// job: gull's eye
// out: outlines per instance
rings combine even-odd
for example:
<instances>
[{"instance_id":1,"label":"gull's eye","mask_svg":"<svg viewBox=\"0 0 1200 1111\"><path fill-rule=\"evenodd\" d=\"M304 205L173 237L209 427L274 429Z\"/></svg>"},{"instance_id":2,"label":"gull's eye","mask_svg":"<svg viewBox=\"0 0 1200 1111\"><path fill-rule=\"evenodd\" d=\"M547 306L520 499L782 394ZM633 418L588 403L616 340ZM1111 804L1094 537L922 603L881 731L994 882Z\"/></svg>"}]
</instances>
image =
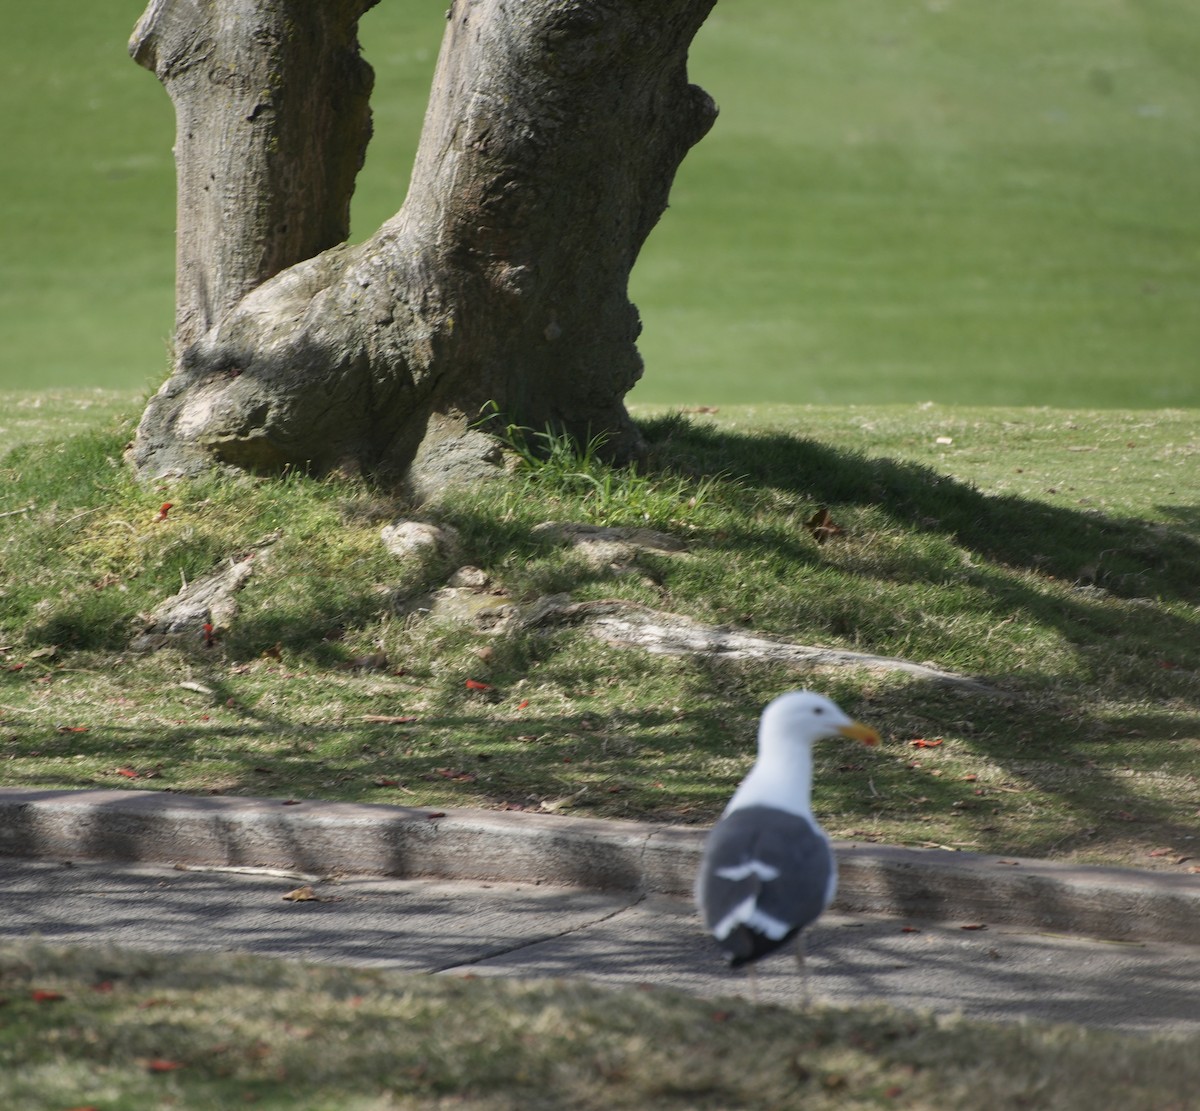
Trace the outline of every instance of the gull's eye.
<instances>
[{"instance_id":1,"label":"gull's eye","mask_svg":"<svg viewBox=\"0 0 1200 1111\"><path fill-rule=\"evenodd\" d=\"M818 706L813 708L813 712L818 715L823 714L824 710L823 707Z\"/></svg>"}]
</instances>

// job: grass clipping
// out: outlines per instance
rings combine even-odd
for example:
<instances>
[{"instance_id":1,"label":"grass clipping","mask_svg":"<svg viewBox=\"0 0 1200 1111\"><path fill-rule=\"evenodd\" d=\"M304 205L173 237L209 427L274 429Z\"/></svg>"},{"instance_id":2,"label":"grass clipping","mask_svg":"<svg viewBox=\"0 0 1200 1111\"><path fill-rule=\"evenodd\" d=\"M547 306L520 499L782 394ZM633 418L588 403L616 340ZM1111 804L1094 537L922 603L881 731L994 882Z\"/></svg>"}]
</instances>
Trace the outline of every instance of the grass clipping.
<instances>
[{"instance_id":1,"label":"grass clipping","mask_svg":"<svg viewBox=\"0 0 1200 1111\"><path fill-rule=\"evenodd\" d=\"M32 942L0 946L0 1105L25 1109L188 1107L386 1108L443 1106L482 1108L800 1107L1005 1108L1053 1107L1061 1111L1109 1106L1116 1090L1126 1108L1184 1108L1200 1088L1200 1054L1194 1040L1149 1040L1058 1026L996 1026L901 1013L887 1008L812 1008L801 1013L734 1000L705 1001L661 990L611 991L579 983L418 976L307 965L245 956L158 956L113 949L56 949Z\"/></svg>"}]
</instances>

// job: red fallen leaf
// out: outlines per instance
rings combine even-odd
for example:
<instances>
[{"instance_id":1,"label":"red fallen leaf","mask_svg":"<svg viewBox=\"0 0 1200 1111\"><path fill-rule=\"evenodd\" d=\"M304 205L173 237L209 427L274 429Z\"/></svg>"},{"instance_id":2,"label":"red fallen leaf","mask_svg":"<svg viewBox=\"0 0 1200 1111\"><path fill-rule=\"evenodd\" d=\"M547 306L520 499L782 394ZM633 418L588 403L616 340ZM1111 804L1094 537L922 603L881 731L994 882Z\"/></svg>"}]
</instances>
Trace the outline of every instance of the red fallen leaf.
<instances>
[{"instance_id":1,"label":"red fallen leaf","mask_svg":"<svg viewBox=\"0 0 1200 1111\"><path fill-rule=\"evenodd\" d=\"M492 689L493 685L472 679L467 679L465 683L467 689L483 691Z\"/></svg>"},{"instance_id":2,"label":"red fallen leaf","mask_svg":"<svg viewBox=\"0 0 1200 1111\"><path fill-rule=\"evenodd\" d=\"M436 768L435 773L442 778L459 782L472 782L477 778L475 773L457 769L449 768Z\"/></svg>"},{"instance_id":3,"label":"red fallen leaf","mask_svg":"<svg viewBox=\"0 0 1200 1111\"><path fill-rule=\"evenodd\" d=\"M59 726L56 731L60 734L83 733L88 732L90 727L82 726Z\"/></svg>"},{"instance_id":4,"label":"red fallen leaf","mask_svg":"<svg viewBox=\"0 0 1200 1111\"><path fill-rule=\"evenodd\" d=\"M922 932L918 928L910 926L905 926L901 928L901 932L907 934L912 934Z\"/></svg>"},{"instance_id":5,"label":"red fallen leaf","mask_svg":"<svg viewBox=\"0 0 1200 1111\"><path fill-rule=\"evenodd\" d=\"M710 1016L713 1022L722 1023L729 1021L733 1016L733 1012L724 1010L718 1010L712 1012Z\"/></svg>"},{"instance_id":6,"label":"red fallen leaf","mask_svg":"<svg viewBox=\"0 0 1200 1111\"><path fill-rule=\"evenodd\" d=\"M114 991L114 985L112 981L105 980L96 983L91 986L91 990L98 993L102 993L106 994Z\"/></svg>"},{"instance_id":7,"label":"red fallen leaf","mask_svg":"<svg viewBox=\"0 0 1200 1111\"><path fill-rule=\"evenodd\" d=\"M82 1105L77 1107L67 1109L67 1111L100 1111L95 1105Z\"/></svg>"},{"instance_id":8,"label":"red fallen leaf","mask_svg":"<svg viewBox=\"0 0 1200 1111\"><path fill-rule=\"evenodd\" d=\"M213 624L205 622L202 627L204 642L206 647L211 647L214 645L216 638Z\"/></svg>"},{"instance_id":9,"label":"red fallen leaf","mask_svg":"<svg viewBox=\"0 0 1200 1111\"><path fill-rule=\"evenodd\" d=\"M1175 855L1175 850L1167 848L1151 850L1148 854L1151 857L1163 857Z\"/></svg>"},{"instance_id":10,"label":"red fallen leaf","mask_svg":"<svg viewBox=\"0 0 1200 1111\"><path fill-rule=\"evenodd\" d=\"M441 811L433 811L426 814L426 819L435 819L442 818L446 816L445 812Z\"/></svg>"},{"instance_id":11,"label":"red fallen leaf","mask_svg":"<svg viewBox=\"0 0 1200 1111\"><path fill-rule=\"evenodd\" d=\"M403 782L390 777L381 777L375 781L377 786L393 788L411 794L417 793L406 786Z\"/></svg>"},{"instance_id":12,"label":"red fallen leaf","mask_svg":"<svg viewBox=\"0 0 1200 1111\"><path fill-rule=\"evenodd\" d=\"M942 738L930 739L918 738L909 742L910 746L920 748L928 748L939 747L944 743Z\"/></svg>"},{"instance_id":13,"label":"red fallen leaf","mask_svg":"<svg viewBox=\"0 0 1200 1111\"><path fill-rule=\"evenodd\" d=\"M135 769L127 767L121 767L116 770L117 775L130 779L136 779L140 777L140 774Z\"/></svg>"},{"instance_id":14,"label":"red fallen leaf","mask_svg":"<svg viewBox=\"0 0 1200 1111\"><path fill-rule=\"evenodd\" d=\"M1179 664L1165 660L1160 660L1158 663L1158 667L1168 670L1178 669Z\"/></svg>"},{"instance_id":15,"label":"red fallen leaf","mask_svg":"<svg viewBox=\"0 0 1200 1111\"><path fill-rule=\"evenodd\" d=\"M173 503L165 502L161 506L157 518L160 521L166 520L170 510L173 506Z\"/></svg>"},{"instance_id":16,"label":"red fallen leaf","mask_svg":"<svg viewBox=\"0 0 1200 1111\"><path fill-rule=\"evenodd\" d=\"M844 534L845 530L833 521L827 507L821 506L804 524L819 545L823 545L828 540L833 537Z\"/></svg>"},{"instance_id":17,"label":"red fallen leaf","mask_svg":"<svg viewBox=\"0 0 1200 1111\"><path fill-rule=\"evenodd\" d=\"M529 699L524 699L518 704L517 709L519 710L527 708L529 705Z\"/></svg>"},{"instance_id":18,"label":"red fallen leaf","mask_svg":"<svg viewBox=\"0 0 1200 1111\"><path fill-rule=\"evenodd\" d=\"M160 1058L154 1058L143 1061L142 1063L147 1071L157 1073L163 1073L177 1070L184 1067L183 1063L172 1060Z\"/></svg>"},{"instance_id":19,"label":"red fallen leaf","mask_svg":"<svg viewBox=\"0 0 1200 1111\"><path fill-rule=\"evenodd\" d=\"M64 1000L65 996L61 993L53 990L34 989L30 993L30 999L36 1003L55 1002Z\"/></svg>"},{"instance_id":20,"label":"red fallen leaf","mask_svg":"<svg viewBox=\"0 0 1200 1111\"><path fill-rule=\"evenodd\" d=\"M904 1092L904 1088L900 1086L896 1085L886 1089L884 1093L885 1098L892 1099L898 1099Z\"/></svg>"},{"instance_id":21,"label":"red fallen leaf","mask_svg":"<svg viewBox=\"0 0 1200 1111\"><path fill-rule=\"evenodd\" d=\"M24 663L18 663L6 667L6 670L12 672L16 672L24 669L27 665Z\"/></svg>"},{"instance_id":22,"label":"red fallen leaf","mask_svg":"<svg viewBox=\"0 0 1200 1111\"><path fill-rule=\"evenodd\" d=\"M977 782L978 778L977 774L969 774L962 777L962 780L966 782Z\"/></svg>"},{"instance_id":23,"label":"red fallen leaf","mask_svg":"<svg viewBox=\"0 0 1200 1111\"><path fill-rule=\"evenodd\" d=\"M967 924L960 926L960 929L970 931L978 931L987 929L987 924Z\"/></svg>"}]
</instances>

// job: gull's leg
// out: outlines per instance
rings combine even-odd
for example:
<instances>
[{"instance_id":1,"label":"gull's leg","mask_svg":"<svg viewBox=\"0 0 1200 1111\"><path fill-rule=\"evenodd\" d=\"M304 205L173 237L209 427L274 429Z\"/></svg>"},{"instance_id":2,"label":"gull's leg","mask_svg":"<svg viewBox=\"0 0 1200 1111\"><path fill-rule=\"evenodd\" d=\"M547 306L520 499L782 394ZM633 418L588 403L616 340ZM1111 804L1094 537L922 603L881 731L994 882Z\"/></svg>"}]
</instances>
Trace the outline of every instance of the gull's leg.
<instances>
[{"instance_id":1,"label":"gull's leg","mask_svg":"<svg viewBox=\"0 0 1200 1111\"><path fill-rule=\"evenodd\" d=\"M810 980L805 958L805 950L803 934L797 936L794 953L798 971L801 981L801 996L803 1005L807 1010L811 1005L811 999Z\"/></svg>"}]
</instances>

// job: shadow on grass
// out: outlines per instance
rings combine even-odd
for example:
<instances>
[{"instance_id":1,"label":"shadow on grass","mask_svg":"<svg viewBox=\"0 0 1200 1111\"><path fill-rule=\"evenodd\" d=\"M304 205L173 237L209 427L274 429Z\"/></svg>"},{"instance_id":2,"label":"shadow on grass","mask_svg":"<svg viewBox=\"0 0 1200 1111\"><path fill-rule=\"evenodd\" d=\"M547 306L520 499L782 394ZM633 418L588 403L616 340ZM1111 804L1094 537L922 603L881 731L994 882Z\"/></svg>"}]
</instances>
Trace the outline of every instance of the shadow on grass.
<instances>
[{"instance_id":1,"label":"shadow on grass","mask_svg":"<svg viewBox=\"0 0 1200 1111\"><path fill-rule=\"evenodd\" d=\"M695 425L668 418L645 426L656 460L706 476L732 475L752 487L782 490L815 503L871 507L888 515L899 527L945 535L983 558L1072 582L1085 581L1126 597L1155 597L1200 602L1200 541L1144 521L1111 518L1101 513L1070 509L1012 495L994 496L923 465L831 447L816 441L783 434L747 434ZM1186 527L1200 521L1200 508L1172 507L1169 515Z\"/></svg>"},{"instance_id":2,"label":"shadow on grass","mask_svg":"<svg viewBox=\"0 0 1200 1111\"><path fill-rule=\"evenodd\" d=\"M711 759L742 755L749 766L759 703L741 705L728 666L704 660L693 671L691 682L699 693L710 694L706 673L728 688L724 697L688 711L686 721L666 708L538 714L526 711L506 722L462 704L422 714L402 728L356 722L313 726L296 713L243 710L240 724L167 727L153 730L97 723L88 732L28 737L30 759L80 759L85 767L39 774L36 764L10 765L9 784L76 788L119 787L206 793L205 782L219 784L213 794L273 798L320 798L410 806L453 806L534 810L565 797L573 799L566 813L700 825L714 822L741 773L725 766L715 781ZM1074 847L1183 845L1198 834L1191 807L1151 798L1122 766L1100 766L1089 743L1055 731L1037 711L1014 708L968 742L1002 769L1016 789L977 797L974 784L912 773L907 734L892 733L877 751L835 741L819 756L815 800L817 812L837 813L856 826L869 826L875 818L908 822L929 816L932 840L944 840L936 815L953 813L956 826L984 851L1049 857ZM963 697L919 680L871 695L870 706L857 711L873 722L911 721L920 713L935 727L964 713ZM1005 834L1030 806L1052 807L1061 818L1049 832L1009 840ZM820 684L853 708L853 676ZM618 742L625 736L657 751L644 762ZM1200 737L1199 713L1173 720L1175 729ZM1140 721L1148 745L1170 739L1150 722ZM118 765L137 771L137 779L118 775ZM1086 733L1094 722L1075 722Z\"/></svg>"}]
</instances>

